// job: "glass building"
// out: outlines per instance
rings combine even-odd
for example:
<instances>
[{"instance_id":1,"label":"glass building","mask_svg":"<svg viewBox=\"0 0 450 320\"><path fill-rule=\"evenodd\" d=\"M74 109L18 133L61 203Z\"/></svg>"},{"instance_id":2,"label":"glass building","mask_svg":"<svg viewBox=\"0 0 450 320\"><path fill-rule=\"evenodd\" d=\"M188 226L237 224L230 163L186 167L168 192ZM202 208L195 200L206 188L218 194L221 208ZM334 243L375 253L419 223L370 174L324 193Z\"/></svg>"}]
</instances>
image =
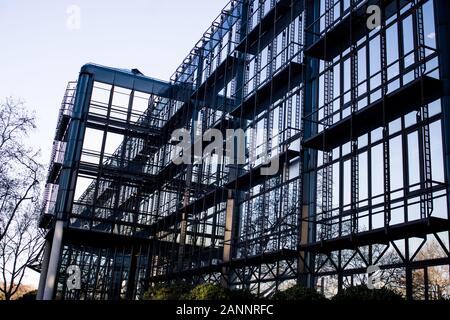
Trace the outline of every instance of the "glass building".
<instances>
[{"instance_id":1,"label":"glass building","mask_svg":"<svg viewBox=\"0 0 450 320\"><path fill-rule=\"evenodd\" d=\"M448 184L450 173L450 4L445 0L231 0L167 82L147 77L137 69L125 70L90 64L82 66L78 81L69 83L60 109L39 226L47 230L38 299L140 299L151 285L181 281L192 283L212 282L234 289L248 289L263 298L297 283L331 296L345 287L368 283L368 268L377 265L379 282L411 299L437 299L450 295L449 211ZM190 140L190 148L181 148L172 132L178 128ZM80 286L73 286L73 277L79 276Z\"/></svg>"}]
</instances>

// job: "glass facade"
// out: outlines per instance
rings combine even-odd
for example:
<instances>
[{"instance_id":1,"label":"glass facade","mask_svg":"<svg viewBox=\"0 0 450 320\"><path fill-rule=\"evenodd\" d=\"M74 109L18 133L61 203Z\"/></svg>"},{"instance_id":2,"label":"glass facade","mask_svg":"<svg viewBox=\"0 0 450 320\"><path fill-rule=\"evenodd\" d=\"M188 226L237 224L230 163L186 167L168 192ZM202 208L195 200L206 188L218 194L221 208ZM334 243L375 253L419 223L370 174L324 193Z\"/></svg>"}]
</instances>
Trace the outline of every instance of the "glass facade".
<instances>
[{"instance_id":1,"label":"glass facade","mask_svg":"<svg viewBox=\"0 0 450 320\"><path fill-rule=\"evenodd\" d=\"M449 261L448 154L446 144L449 137L447 62L447 5L445 1L305 0L231 0L167 82L143 76L138 70L124 70L85 64L76 83L69 83L60 112L40 225L48 230L41 277L48 280L54 271L57 279L45 288L43 297L63 299L140 299L149 286L162 282L219 283L230 288L248 289L260 296L268 296L295 283L314 288L329 296L348 286L367 283L369 265L381 267L380 282L411 299L436 299L450 294ZM67 286L68 266L80 267L82 288L73 290ZM190 138L190 148L182 150L173 131L183 128ZM380 12L380 24L372 29L367 22L373 17L372 6ZM236 149L231 151L227 143L238 141ZM192 161L176 163L182 154ZM207 147L211 141L216 142L214 151ZM269 174L265 171L272 165L276 166ZM211 138L215 133L227 138ZM241 150L244 161L237 161Z\"/></svg>"}]
</instances>

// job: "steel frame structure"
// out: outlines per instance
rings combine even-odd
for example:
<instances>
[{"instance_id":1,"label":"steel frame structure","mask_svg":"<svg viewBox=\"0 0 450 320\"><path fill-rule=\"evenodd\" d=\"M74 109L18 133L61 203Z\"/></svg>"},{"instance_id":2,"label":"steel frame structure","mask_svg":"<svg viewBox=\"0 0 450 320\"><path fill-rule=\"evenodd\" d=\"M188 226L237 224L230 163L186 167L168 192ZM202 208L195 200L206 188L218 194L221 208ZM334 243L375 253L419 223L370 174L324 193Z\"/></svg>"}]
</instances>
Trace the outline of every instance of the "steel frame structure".
<instances>
[{"instance_id":1,"label":"steel frame structure","mask_svg":"<svg viewBox=\"0 0 450 320\"><path fill-rule=\"evenodd\" d=\"M379 264L386 284L402 292L408 298L438 298L430 275L438 269L447 283L450 262L448 178L450 174L449 61L450 9L446 0L320 0L231 0L167 82L145 77L136 68L130 71L89 64L82 67L78 81L69 83L60 111L40 224L47 231L38 299L139 299L150 286L162 282L219 283L227 287L248 289L262 297L295 283L316 288L329 296L347 286L367 282L367 266ZM227 155L207 154L190 164L175 165L172 160L181 152L170 137L174 129L188 128L194 146L209 129L242 129L245 135L245 164L238 164ZM67 268L74 264L81 269L82 289L72 290L67 287ZM368 5L379 5L383 24L371 31L366 27ZM280 165L275 175L267 176L261 173L268 159L277 159Z\"/></svg>"}]
</instances>

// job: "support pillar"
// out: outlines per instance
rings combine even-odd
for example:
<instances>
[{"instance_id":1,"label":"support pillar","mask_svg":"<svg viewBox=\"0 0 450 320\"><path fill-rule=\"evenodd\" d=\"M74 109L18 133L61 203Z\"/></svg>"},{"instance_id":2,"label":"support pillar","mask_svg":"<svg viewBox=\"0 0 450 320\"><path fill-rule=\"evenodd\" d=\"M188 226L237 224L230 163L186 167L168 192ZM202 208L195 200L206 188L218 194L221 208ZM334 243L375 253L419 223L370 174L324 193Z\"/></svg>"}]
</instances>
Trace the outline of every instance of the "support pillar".
<instances>
[{"instance_id":1,"label":"support pillar","mask_svg":"<svg viewBox=\"0 0 450 320\"><path fill-rule=\"evenodd\" d=\"M60 261L63 232L64 221L58 220L55 225L53 239L51 249L50 258L48 262L48 270L47 268L45 287L42 300L52 300L55 294L56 278L58 273L59 259Z\"/></svg>"},{"instance_id":2,"label":"support pillar","mask_svg":"<svg viewBox=\"0 0 450 320\"><path fill-rule=\"evenodd\" d=\"M443 94L441 100L442 111L443 115L442 127L444 154L444 163L446 182L450 182L450 24L448 18L450 15L450 4L448 0L434 0L434 11L435 15L437 47L439 54L439 64L440 78L443 84ZM447 197L447 212L450 212L450 197ZM450 194L450 186L448 183L447 188L447 194Z\"/></svg>"},{"instance_id":3,"label":"support pillar","mask_svg":"<svg viewBox=\"0 0 450 320\"><path fill-rule=\"evenodd\" d=\"M315 194L317 178L317 173L312 170L316 167L317 161L317 151L310 149L303 149L301 157L302 165L302 189L302 204L299 222L300 234L299 245L306 244L315 240L316 226L310 222L315 213L316 196ZM317 97L317 76L319 68L318 60L314 58L305 57L304 90L303 111L302 116L311 114L316 103ZM314 269L314 262L315 258L313 253L301 251L298 261L298 284L308 287L313 288L315 283L314 275L309 272ZM305 26L311 25L319 15L319 2L312 0L305 0ZM317 132L317 126L315 123L302 120L303 138L305 139ZM305 33L305 40L306 46L311 45L314 41L312 33Z\"/></svg>"},{"instance_id":4,"label":"support pillar","mask_svg":"<svg viewBox=\"0 0 450 320\"><path fill-rule=\"evenodd\" d=\"M138 256L140 253L134 246L131 251L130 258L130 266L128 276L126 291L126 299L128 300L132 300L134 299L134 295L135 289L137 268L138 266L137 264Z\"/></svg>"},{"instance_id":5,"label":"support pillar","mask_svg":"<svg viewBox=\"0 0 450 320\"><path fill-rule=\"evenodd\" d=\"M183 271L183 266L185 254L186 237L187 231L187 214L185 210L182 213L180 225L180 235L178 255L177 266L177 271ZM192 178L193 165L188 163L187 167L186 182L186 186L185 191L183 197L183 207L185 207L189 204L190 196L190 190ZM194 129L191 130L194 131Z\"/></svg>"},{"instance_id":6,"label":"support pillar","mask_svg":"<svg viewBox=\"0 0 450 320\"><path fill-rule=\"evenodd\" d=\"M230 189L228 192L228 197L226 207L225 229L224 236L224 242L222 262L226 263L231 261L233 248L234 218L235 204L235 200L232 196L232 192ZM230 273L229 267L223 267L222 269L221 282L222 287L229 287Z\"/></svg>"},{"instance_id":7,"label":"support pillar","mask_svg":"<svg viewBox=\"0 0 450 320\"><path fill-rule=\"evenodd\" d=\"M43 259L41 267L41 271L38 289L36 300L42 300L43 298L45 287L47 275L48 266L50 257L51 249L51 244L50 240L46 239L44 246Z\"/></svg>"}]
</instances>

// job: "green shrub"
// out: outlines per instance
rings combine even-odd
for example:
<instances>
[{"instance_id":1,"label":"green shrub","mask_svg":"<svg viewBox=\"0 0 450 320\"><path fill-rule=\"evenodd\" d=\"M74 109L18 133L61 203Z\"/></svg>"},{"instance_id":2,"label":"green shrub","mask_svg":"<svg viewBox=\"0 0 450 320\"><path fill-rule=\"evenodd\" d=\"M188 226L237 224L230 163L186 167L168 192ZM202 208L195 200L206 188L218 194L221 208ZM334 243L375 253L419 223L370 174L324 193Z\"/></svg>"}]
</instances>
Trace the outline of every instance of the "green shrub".
<instances>
[{"instance_id":1,"label":"green shrub","mask_svg":"<svg viewBox=\"0 0 450 320\"><path fill-rule=\"evenodd\" d=\"M356 300L363 301L374 300L383 301L381 300L390 301L397 301L403 299L401 295L392 290L387 288L375 289L370 289L365 285L357 285L359 286L354 286L347 288L343 290L337 294L331 299L339 301L352 300Z\"/></svg>"},{"instance_id":2,"label":"green shrub","mask_svg":"<svg viewBox=\"0 0 450 320\"><path fill-rule=\"evenodd\" d=\"M231 300L252 300L256 299L256 296L250 291L246 289L239 289L237 290L228 290L228 293Z\"/></svg>"},{"instance_id":3,"label":"green shrub","mask_svg":"<svg viewBox=\"0 0 450 320\"><path fill-rule=\"evenodd\" d=\"M191 290L189 294L185 295L183 298L187 300L227 300L231 299L230 291L218 285L210 283L205 283L197 286Z\"/></svg>"},{"instance_id":4,"label":"green shrub","mask_svg":"<svg viewBox=\"0 0 450 320\"><path fill-rule=\"evenodd\" d=\"M314 289L310 288L306 288L299 285L295 285L283 291L277 291L272 297L273 300L277 300L281 301L286 300L291 300L312 301L324 300L326 299L323 295L319 293Z\"/></svg>"},{"instance_id":5,"label":"green shrub","mask_svg":"<svg viewBox=\"0 0 450 320\"><path fill-rule=\"evenodd\" d=\"M210 283L201 284L194 287L192 285L185 283L177 283L175 284L158 284L151 288L146 292L144 294L143 299L146 300L206 300L252 300L256 298L249 290L230 290L222 287L222 286Z\"/></svg>"},{"instance_id":6,"label":"green shrub","mask_svg":"<svg viewBox=\"0 0 450 320\"><path fill-rule=\"evenodd\" d=\"M31 301L36 300L37 292L37 290L32 290L27 292L17 299L17 300L26 301Z\"/></svg>"},{"instance_id":7,"label":"green shrub","mask_svg":"<svg viewBox=\"0 0 450 320\"><path fill-rule=\"evenodd\" d=\"M181 299L184 295L188 294L192 288L192 286L188 284L184 283L178 283L176 284L158 284L153 287L151 287L148 291L144 293L143 300L177 300Z\"/></svg>"}]
</instances>

